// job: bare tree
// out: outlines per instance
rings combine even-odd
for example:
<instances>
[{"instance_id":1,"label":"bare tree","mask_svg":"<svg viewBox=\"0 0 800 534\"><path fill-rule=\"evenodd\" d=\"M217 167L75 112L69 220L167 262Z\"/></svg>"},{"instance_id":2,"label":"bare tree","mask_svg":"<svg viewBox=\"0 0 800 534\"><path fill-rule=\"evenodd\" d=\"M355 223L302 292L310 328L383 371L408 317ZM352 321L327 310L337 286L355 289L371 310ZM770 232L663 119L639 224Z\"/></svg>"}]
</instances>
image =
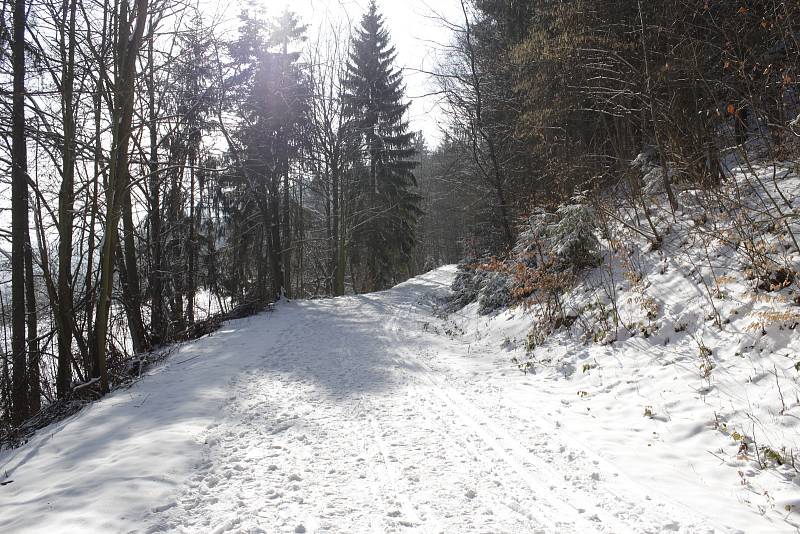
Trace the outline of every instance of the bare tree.
<instances>
[{"instance_id":1,"label":"bare tree","mask_svg":"<svg viewBox=\"0 0 800 534\"><path fill-rule=\"evenodd\" d=\"M106 190L106 224L100 257L99 290L95 327L94 365L93 376L99 378L101 391L106 392L110 389L106 364L106 349L114 270L114 258L118 244L118 227L126 197L129 193L130 181L128 162L133 112L136 64L143 38L147 16L148 0L136 0L132 10L128 0L118 0L116 7L116 29L115 56L116 77L114 81L114 105L112 117L112 144L110 158L108 184Z\"/></svg>"},{"instance_id":2,"label":"bare tree","mask_svg":"<svg viewBox=\"0 0 800 534\"><path fill-rule=\"evenodd\" d=\"M25 82L26 70L25 55L26 5L23 0L14 0L13 5L12 68L13 72L12 149L12 259L12 341L11 345L13 368L13 417L15 422L20 423L29 416L29 401L26 350L25 255L29 241L27 143L25 117L25 101L26 95Z\"/></svg>"}]
</instances>

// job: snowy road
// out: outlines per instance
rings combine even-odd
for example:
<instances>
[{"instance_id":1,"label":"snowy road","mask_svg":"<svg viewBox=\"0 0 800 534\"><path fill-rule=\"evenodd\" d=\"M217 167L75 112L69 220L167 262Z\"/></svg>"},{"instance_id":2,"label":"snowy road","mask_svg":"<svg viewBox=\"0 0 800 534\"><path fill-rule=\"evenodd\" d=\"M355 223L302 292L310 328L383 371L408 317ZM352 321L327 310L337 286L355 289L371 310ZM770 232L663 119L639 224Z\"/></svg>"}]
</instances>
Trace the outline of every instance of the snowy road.
<instances>
[{"instance_id":1,"label":"snowy road","mask_svg":"<svg viewBox=\"0 0 800 534\"><path fill-rule=\"evenodd\" d=\"M533 406L516 405L474 365L470 346L431 313L432 295L444 291L453 273L441 270L379 294L284 304L276 312L230 323L209 338L185 345L168 363L132 389L115 394L16 451L0 457L0 465L14 482L0 489L0 532L281 532L384 533L730 532L729 528L712 523L701 512L655 494L561 430Z\"/></svg>"}]
</instances>

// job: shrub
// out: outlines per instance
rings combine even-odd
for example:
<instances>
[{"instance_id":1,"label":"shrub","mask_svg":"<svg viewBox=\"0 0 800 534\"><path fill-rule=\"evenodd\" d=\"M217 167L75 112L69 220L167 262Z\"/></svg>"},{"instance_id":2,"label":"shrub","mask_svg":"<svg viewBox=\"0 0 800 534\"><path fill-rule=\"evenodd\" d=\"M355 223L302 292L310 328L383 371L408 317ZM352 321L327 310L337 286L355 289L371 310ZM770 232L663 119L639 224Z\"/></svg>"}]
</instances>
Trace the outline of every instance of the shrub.
<instances>
[{"instance_id":1,"label":"shrub","mask_svg":"<svg viewBox=\"0 0 800 534\"><path fill-rule=\"evenodd\" d=\"M560 267L564 270L570 269L575 270L587 267L597 266L601 261L600 248L594 211L583 193L573 197L572 202L560 206L556 212L557 222L552 223L548 229L552 249L559 261Z\"/></svg>"},{"instance_id":2,"label":"shrub","mask_svg":"<svg viewBox=\"0 0 800 534\"><path fill-rule=\"evenodd\" d=\"M479 302L479 313L485 315L509 305L511 301L513 278L507 271L505 265L494 258L489 261L479 265L462 264L451 286L453 292L448 301L446 308L448 312L456 311L473 302Z\"/></svg>"},{"instance_id":3,"label":"shrub","mask_svg":"<svg viewBox=\"0 0 800 534\"><path fill-rule=\"evenodd\" d=\"M447 306L447 310L452 311L456 311L477 300L481 281L481 274L473 267L463 264L459 266L459 270L451 286L453 293L448 302Z\"/></svg>"},{"instance_id":4,"label":"shrub","mask_svg":"<svg viewBox=\"0 0 800 534\"><path fill-rule=\"evenodd\" d=\"M486 272L482 282L482 286L478 295L479 313L485 315L505 307L510 303L511 297L511 278L506 273L500 272Z\"/></svg>"}]
</instances>

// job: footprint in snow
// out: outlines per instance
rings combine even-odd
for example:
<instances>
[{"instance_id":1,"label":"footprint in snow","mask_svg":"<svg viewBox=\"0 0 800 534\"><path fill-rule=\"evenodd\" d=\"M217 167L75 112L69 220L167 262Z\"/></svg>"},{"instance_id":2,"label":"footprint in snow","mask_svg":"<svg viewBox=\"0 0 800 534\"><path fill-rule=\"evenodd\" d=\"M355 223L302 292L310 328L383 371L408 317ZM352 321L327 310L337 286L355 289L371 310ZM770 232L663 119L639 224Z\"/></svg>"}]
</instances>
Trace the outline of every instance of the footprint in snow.
<instances>
[{"instance_id":1,"label":"footprint in snow","mask_svg":"<svg viewBox=\"0 0 800 534\"><path fill-rule=\"evenodd\" d=\"M176 506L177 502L173 501L173 502L151 508L154 513L160 513L165 511Z\"/></svg>"}]
</instances>

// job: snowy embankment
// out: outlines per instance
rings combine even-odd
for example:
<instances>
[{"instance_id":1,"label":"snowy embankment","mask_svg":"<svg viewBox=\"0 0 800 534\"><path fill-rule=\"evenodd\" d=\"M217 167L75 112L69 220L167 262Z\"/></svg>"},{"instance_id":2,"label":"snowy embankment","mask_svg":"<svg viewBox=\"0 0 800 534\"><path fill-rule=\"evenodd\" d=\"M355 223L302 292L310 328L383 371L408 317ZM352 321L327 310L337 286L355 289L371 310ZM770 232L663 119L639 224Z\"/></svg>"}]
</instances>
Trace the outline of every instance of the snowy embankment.
<instances>
[{"instance_id":1,"label":"snowy embankment","mask_svg":"<svg viewBox=\"0 0 800 534\"><path fill-rule=\"evenodd\" d=\"M800 206L800 179L796 172L775 166L733 169L719 191L688 189L680 192L677 213L668 212L664 198L655 197L650 207L651 228L658 228L662 240L654 244L641 212L617 205L599 207L596 234L602 234L600 266L579 271L566 290L532 292L518 307L480 315L506 301L537 272L525 254L524 238L509 260L478 265L476 273L460 280L458 302L472 299L479 281L478 301L450 316L459 331L477 334L483 352L502 344L507 356L486 359L485 377L497 377L511 357L529 377L501 378L495 383L514 404L532 406L536 423L565 436L569 434L644 487L701 512L718 524L749 532L797 532L800 521L800 386L800 263L798 210Z\"/></svg>"},{"instance_id":2,"label":"snowy embankment","mask_svg":"<svg viewBox=\"0 0 800 534\"><path fill-rule=\"evenodd\" d=\"M120 390L65 421L42 430L25 447L0 453L0 531L5 532L438 532L769 532L794 531L771 507L765 514L743 502L747 493L734 469L726 465L732 444L713 424L713 393L701 393L694 366L680 362L686 351L652 352L656 344L627 344L621 353L608 346L589 347L568 338L553 348L573 369L560 365L525 375L510 360L525 353L512 340L528 331L532 320L519 309L481 318L471 306L446 318L434 317L435 300L447 293L456 269L443 268L379 294L281 304L275 312L231 322L209 337L183 345L164 364L130 389ZM582 373L581 362L591 363L604 350L604 363ZM740 386L728 394L745 398L751 391ZM797 487L776 475L775 484ZM651 406L651 416L643 417L644 406Z\"/></svg>"}]
</instances>

